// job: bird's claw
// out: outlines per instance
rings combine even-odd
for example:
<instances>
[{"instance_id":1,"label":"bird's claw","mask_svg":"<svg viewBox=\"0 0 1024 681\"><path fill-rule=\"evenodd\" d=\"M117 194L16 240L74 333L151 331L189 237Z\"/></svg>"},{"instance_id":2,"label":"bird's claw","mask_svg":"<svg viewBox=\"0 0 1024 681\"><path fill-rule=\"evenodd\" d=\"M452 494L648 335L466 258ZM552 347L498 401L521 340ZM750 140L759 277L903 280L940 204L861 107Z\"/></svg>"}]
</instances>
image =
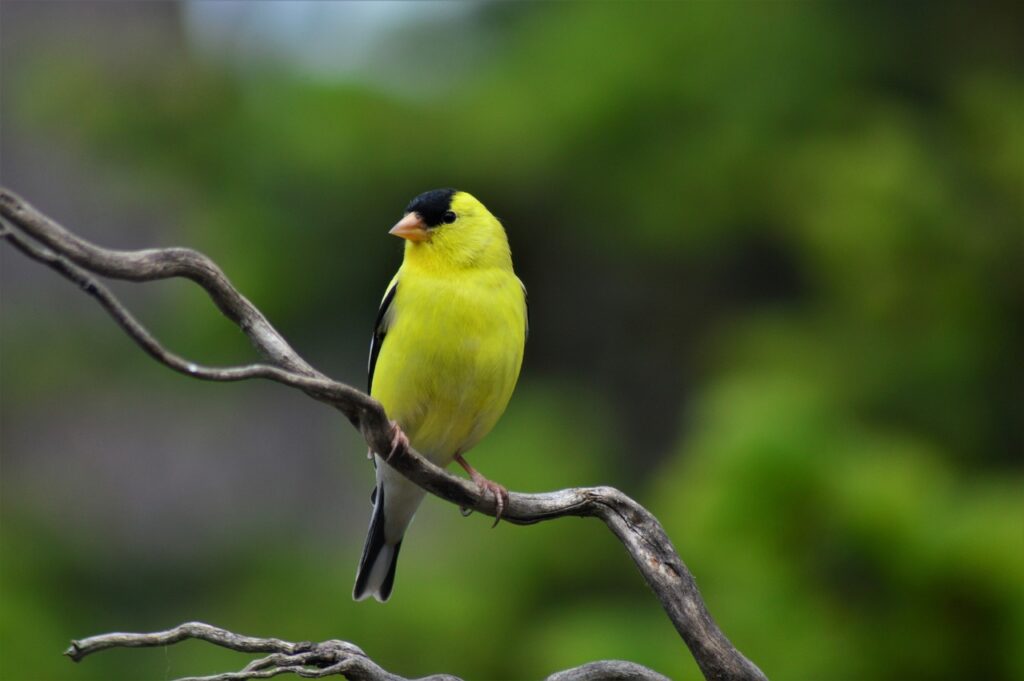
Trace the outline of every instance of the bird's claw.
<instances>
[{"instance_id":1,"label":"bird's claw","mask_svg":"<svg viewBox=\"0 0 1024 681\"><path fill-rule=\"evenodd\" d=\"M472 467L460 453L456 453L455 459L466 471L474 482L482 492L490 492L494 497L496 506L495 519L492 528L497 526L503 515L504 511L509 505L509 495L508 491L505 487L486 478ZM464 507L462 510L464 516L468 515Z\"/></svg>"},{"instance_id":2,"label":"bird's claw","mask_svg":"<svg viewBox=\"0 0 1024 681\"><path fill-rule=\"evenodd\" d=\"M476 481L482 491L490 492L494 497L496 506L495 520L491 528L496 527L502 518L505 509L509 504L509 494L507 488L500 484L487 479L481 479Z\"/></svg>"},{"instance_id":3,"label":"bird's claw","mask_svg":"<svg viewBox=\"0 0 1024 681\"><path fill-rule=\"evenodd\" d=\"M390 421L391 429L391 449L384 458L385 462L390 462L391 458L401 451L403 452L408 450L411 445L407 436L395 420Z\"/></svg>"}]
</instances>

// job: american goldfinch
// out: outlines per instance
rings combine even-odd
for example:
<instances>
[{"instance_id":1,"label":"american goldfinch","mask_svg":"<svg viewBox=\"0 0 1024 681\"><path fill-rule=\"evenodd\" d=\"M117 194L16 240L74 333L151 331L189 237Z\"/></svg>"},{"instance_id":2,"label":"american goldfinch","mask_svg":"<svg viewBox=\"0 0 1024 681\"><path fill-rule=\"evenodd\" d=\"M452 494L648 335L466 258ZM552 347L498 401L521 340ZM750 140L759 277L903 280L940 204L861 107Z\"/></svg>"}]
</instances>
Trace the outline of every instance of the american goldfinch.
<instances>
[{"instance_id":1,"label":"american goldfinch","mask_svg":"<svg viewBox=\"0 0 1024 681\"><path fill-rule=\"evenodd\" d=\"M388 286L377 316L368 363L370 394L381 402L394 424L394 447L409 444L440 467L457 460L476 483L496 497L499 518L508 496L505 488L483 477L466 462L464 455L492 429L508 405L520 371L528 327L525 288L514 273L508 241L501 223L471 194L451 189L437 189L415 197L390 233L406 240L402 265ZM384 603L392 593L397 559L404 534L426 492L402 476L375 454L376 482L371 520L353 592L356 601L371 596Z\"/></svg>"}]
</instances>

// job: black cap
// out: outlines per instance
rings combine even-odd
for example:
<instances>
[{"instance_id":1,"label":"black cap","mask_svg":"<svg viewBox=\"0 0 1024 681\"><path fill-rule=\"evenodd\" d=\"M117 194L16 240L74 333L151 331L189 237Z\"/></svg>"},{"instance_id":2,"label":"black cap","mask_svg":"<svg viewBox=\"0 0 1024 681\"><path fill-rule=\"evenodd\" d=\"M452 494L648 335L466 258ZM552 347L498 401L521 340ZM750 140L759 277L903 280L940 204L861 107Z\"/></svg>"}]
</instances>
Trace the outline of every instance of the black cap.
<instances>
[{"instance_id":1,"label":"black cap","mask_svg":"<svg viewBox=\"0 0 1024 681\"><path fill-rule=\"evenodd\" d=\"M406 208L405 212L416 212L428 227L435 227L441 224L445 213L449 210L452 198L457 190L450 188L444 188L424 192L413 199Z\"/></svg>"}]
</instances>

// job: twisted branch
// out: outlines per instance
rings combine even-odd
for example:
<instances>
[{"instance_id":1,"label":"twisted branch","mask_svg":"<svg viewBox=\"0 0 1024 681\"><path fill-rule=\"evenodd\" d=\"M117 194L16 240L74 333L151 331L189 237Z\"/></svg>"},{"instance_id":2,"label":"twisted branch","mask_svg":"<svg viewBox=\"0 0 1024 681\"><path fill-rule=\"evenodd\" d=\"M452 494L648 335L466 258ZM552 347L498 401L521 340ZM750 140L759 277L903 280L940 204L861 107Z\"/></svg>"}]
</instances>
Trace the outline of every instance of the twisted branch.
<instances>
[{"instance_id":1,"label":"twisted branch","mask_svg":"<svg viewBox=\"0 0 1024 681\"><path fill-rule=\"evenodd\" d=\"M345 641L331 640L318 643L306 642L295 643L273 638L260 638L240 635L202 622L188 622L166 631L150 633L117 633L103 634L72 642L64 654L76 662L93 653L115 647L162 647L190 639L202 640L218 646L245 653L269 653L265 656L254 660L237 672L229 672L197 678L182 679L178 681L237 681L268 678L285 673L293 673L304 678L321 678L336 675L355 681L406 681L403 677L389 673L370 659L359 647ZM421 681L458 681L455 677L444 675L433 675Z\"/></svg>"},{"instance_id":2,"label":"twisted branch","mask_svg":"<svg viewBox=\"0 0 1024 681\"><path fill-rule=\"evenodd\" d=\"M92 653L115 647L162 647L190 639L200 640L243 653L270 653L252 661L241 670L202 677L189 677L178 681L238 681L267 678L285 673L293 673L304 678L320 678L339 675L353 681L408 681L403 677L389 673L370 659L358 646L336 639L318 643L306 642L294 643L278 639L245 636L201 622L188 622L166 631L150 633L110 633L73 641L64 654L76 662ZM634 663L613 660L591 663L550 675L547 681L594 681L600 680L641 681L669 681L666 677ZM439 673L416 681L461 681L458 677Z\"/></svg>"},{"instance_id":3,"label":"twisted branch","mask_svg":"<svg viewBox=\"0 0 1024 681\"><path fill-rule=\"evenodd\" d=\"M249 300L236 290L218 266L206 256L191 249L176 248L123 251L101 248L71 233L10 191L0 186L0 236L29 257L50 267L94 297L123 329L152 358L178 372L209 381L236 381L262 377L297 389L343 413L360 432L373 452L388 452L391 448L391 425L381 404L361 391L327 377L308 364ZM600 518L623 544L697 662L706 679L763 681L767 677L735 648L713 620L700 595L694 577L683 563L658 520L634 500L612 487L569 488L544 494L511 493L502 517L511 523L524 525L565 516ZM230 367L207 367L189 361L164 348L93 275L139 282L179 277L190 279L203 288L220 311L246 334L266 362ZM387 463L424 489L452 503L492 516L497 512L493 495L482 493L471 481L452 475L410 448L395 452ZM122 645L149 645L145 634L96 636L77 645L100 641L136 641ZM171 631L221 644L227 639L196 635L210 625L191 624ZM249 669L250 676L223 676L210 678L266 678L252 674L272 671L268 668ZM276 658L299 670L306 660ZM295 655L295 648L272 649L277 655ZM391 679L381 669L377 676L355 676L349 678ZM578 676L564 678L599 678Z\"/></svg>"}]
</instances>

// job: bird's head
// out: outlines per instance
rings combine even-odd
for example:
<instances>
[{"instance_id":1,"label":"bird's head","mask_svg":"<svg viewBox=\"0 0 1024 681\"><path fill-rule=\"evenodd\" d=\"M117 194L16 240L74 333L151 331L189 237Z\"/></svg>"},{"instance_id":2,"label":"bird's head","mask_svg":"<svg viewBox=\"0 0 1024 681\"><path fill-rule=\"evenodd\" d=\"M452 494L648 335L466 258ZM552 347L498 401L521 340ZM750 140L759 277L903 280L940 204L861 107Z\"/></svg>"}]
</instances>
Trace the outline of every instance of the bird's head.
<instances>
[{"instance_id":1,"label":"bird's head","mask_svg":"<svg viewBox=\"0 0 1024 681\"><path fill-rule=\"evenodd\" d=\"M452 189L437 189L418 195L406 207L404 216L389 232L406 240L406 259L428 266L463 267L511 266L508 242L503 227L481 202L468 193Z\"/></svg>"}]
</instances>

